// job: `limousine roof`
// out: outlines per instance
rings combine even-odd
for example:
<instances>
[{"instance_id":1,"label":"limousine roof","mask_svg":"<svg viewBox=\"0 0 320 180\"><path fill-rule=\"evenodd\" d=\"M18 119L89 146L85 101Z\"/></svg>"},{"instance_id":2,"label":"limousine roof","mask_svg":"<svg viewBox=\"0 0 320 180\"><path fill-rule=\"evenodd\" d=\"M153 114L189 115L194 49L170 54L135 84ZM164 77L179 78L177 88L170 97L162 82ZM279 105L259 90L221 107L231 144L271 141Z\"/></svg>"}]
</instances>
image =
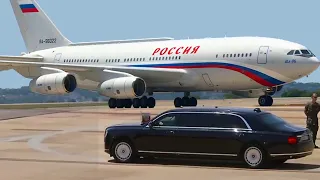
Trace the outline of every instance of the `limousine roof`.
<instances>
[{"instance_id":1,"label":"limousine roof","mask_svg":"<svg viewBox=\"0 0 320 180\"><path fill-rule=\"evenodd\" d=\"M259 108L250 108L232 107L182 107L184 108L180 108L172 109L165 112L213 112L228 113L243 114L250 115L266 113L268 112L263 111Z\"/></svg>"}]
</instances>

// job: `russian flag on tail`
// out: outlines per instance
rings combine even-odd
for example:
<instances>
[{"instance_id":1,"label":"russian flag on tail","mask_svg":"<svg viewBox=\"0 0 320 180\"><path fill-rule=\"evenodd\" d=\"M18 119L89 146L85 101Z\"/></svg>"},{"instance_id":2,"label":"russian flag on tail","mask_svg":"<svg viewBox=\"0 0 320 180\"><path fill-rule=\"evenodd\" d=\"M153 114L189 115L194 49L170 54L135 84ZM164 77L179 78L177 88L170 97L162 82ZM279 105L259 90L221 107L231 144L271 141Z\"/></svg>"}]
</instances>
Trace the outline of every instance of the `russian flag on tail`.
<instances>
[{"instance_id":1,"label":"russian flag on tail","mask_svg":"<svg viewBox=\"0 0 320 180\"><path fill-rule=\"evenodd\" d=\"M20 7L23 13L28 13L39 12L37 8L36 8L34 4L21 4Z\"/></svg>"}]
</instances>

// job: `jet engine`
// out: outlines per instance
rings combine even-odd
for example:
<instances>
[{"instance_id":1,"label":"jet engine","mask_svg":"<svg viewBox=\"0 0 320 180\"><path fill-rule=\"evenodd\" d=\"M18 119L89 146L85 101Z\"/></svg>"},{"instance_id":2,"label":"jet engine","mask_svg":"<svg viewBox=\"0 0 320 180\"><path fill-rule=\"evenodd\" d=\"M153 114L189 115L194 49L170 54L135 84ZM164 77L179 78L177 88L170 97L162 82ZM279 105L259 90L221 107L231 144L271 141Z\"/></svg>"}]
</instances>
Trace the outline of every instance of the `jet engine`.
<instances>
[{"instance_id":1,"label":"jet engine","mask_svg":"<svg viewBox=\"0 0 320 180\"><path fill-rule=\"evenodd\" d=\"M104 81L104 82L100 84L98 88L98 92L102 95L113 98L122 99L129 99L139 97L143 95L146 91L146 84L144 80L140 78L136 77L119 77L121 78L116 78Z\"/></svg>"},{"instance_id":2,"label":"jet engine","mask_svg":"<svg viewBox=\"0 0 320 180\"><path fill-rule=\"evenodd\" d=\"M72 92L76 89L77 85L77 81L75 77L71 74L62 72L63 73L56 73L44 75L32 80L29 85L31 91L36 93L43 94L51 94L55 95L60 94L66 94Z\"/></svg>"}]
</instances>

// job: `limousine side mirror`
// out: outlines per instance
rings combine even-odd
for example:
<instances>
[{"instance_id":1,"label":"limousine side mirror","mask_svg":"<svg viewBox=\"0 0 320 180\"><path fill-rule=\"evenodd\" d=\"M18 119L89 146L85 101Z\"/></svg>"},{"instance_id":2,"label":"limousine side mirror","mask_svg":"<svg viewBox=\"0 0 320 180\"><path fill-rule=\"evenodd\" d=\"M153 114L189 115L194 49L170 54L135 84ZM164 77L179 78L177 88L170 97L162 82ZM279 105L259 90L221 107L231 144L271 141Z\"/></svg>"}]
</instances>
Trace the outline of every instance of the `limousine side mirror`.
<instances>
[{"instance_id":1,"label":"limousine side mirror","mask_svg":"<svg viewBox=\"0 0 320 180\"><path fill-rule=\"evenodd\" d=\"M151 122L149 122L147 126L151 129L153 128L153 123Z\"/></svg>"}]
</instances>

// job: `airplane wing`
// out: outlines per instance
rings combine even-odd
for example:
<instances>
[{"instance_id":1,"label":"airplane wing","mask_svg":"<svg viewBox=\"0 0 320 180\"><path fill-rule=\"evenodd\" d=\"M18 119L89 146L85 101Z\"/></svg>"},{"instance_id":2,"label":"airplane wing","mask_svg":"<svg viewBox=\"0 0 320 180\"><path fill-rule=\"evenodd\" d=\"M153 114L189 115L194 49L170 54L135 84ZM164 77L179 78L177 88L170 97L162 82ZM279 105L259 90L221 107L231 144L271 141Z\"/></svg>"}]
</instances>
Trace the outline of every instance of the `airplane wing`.
<instances>
[{"instance_id":1,"label":"airplane wing","mask_svg":"<svg viewBox=\"0 0 320 180\"><path fill-rule=\"evenodd\" d=\"M96 72L98 73L107 70L122 72L130 74L134 76L140 77L147 81L152 81L153 83L158 82L166 82L175 80L180 78L188 73L186 70L180 69L158 68L138 67L116 66L107 66L99 64L81 64L59 63L54 63L42 62L43 58L39 57L13 56L0 56L0 69L12 69L24 67L46 67L55 68L69 72L73 72L81 76L81 74L88 73L92 72L92 73ZM94 79L90 76L92 81L98 81L98 79Z\"/></svg>"}]
</instances>

